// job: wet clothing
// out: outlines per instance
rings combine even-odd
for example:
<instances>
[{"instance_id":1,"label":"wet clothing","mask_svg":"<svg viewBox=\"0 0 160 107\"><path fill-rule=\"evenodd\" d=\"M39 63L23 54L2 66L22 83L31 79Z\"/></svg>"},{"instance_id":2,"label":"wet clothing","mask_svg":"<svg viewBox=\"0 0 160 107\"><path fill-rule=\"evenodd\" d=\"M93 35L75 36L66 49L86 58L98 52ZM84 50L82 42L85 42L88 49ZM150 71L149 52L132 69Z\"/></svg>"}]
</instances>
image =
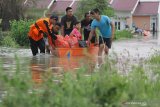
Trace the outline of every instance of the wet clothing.
<instances>
[{"instance_id":1,"label":"wet clothing","mask_svg":"<svg viewBox=\"0 0 160 107\"><path fill-rule=\"evenodd\" d=\"M105 45L109 48L111 48L111 43L112 45L111 38L105 38L100 36L99 39L99 45L105 43Z\"/></svg>"},{"instance_id":2,"label":"wet clothing","mask_svg":"<svg viewBox=\"0 0 160 107\"><path fill-rule=\"evenodd\" d=\"M110 26L111 21L109 17L104 15L101 15L101 17L100 21L98 21L95 19L93 20L91 25L91 29L95 29L98 28L99 29L102 36L102 37L107 38L111 38L112 33L111 24Z\"/></svg>"},{"instance_id":3,"label":"wet clothing","mask_svg":"<svg viewBox=\"0 0 160 107\"><path fill-rule=\"evenodd\" d=\"M84 36L84 40L87 41L89 36L89 34L91 30L91 24L93 20L92 19L89 21L88 21L84 19L81 21L81 25L84 30L83 31ZM94 35L91 40L91 43L95 43L95 41L96 37Z\"/></svg>"},{"instance_id":4,"label":"wet clothing","mask_svg":"<svg viewBox=\"0 0 160 107\"><path fill-rule=\"evenodd\" d=\"M73 16L70 18L66 17L68 16L66 15L62 17L61 21L61 25L64 26L64 35L70 35L71 31L72 33L74 23L77 22L77 18L74 16Z\"/></svg>"},{"instance_id":5,"label":"wet clothing","mask_svg":"<svg viewBox=\"0 0 160 107\"><path fill-rule=\"evenodd\" d=\"M50 30L52 26L50 22L49 23L49 18L44 18L37 20L35 23L30 26L30 30L28 34L30 42L30 46L32 51L32 54L35 55L38 53L38 48L40 49L40 53L45 53L45 40L44 42L43 38L47 38L50 34L51 36L51 30Z\"/></svg>"},{"instance_id":6,"label":"wet clothing","mask_svg":"<svg viewBox=\"0 0 160 107\"><path fill-rule=\"evenodd\" d=\"M30 45L32 52L33 56L35 56L38 52L39 54L38 49L39 48L40 49L40 53L45 53L45 43L43 39L43 38L37 41L36 41L29 37Z\"/></svg>"}]
</instances>

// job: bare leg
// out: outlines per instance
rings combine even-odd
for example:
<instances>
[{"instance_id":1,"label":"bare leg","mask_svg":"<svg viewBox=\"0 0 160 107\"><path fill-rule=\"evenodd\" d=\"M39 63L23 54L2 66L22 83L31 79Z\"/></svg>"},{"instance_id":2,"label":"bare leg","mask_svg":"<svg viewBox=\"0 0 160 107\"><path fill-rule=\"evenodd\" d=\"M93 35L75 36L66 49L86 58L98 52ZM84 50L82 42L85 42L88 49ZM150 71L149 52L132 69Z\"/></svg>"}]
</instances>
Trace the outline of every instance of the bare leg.
<instances>
[{"instance_id":1,"label":"bare leg","mask_svg":"<svg viewBox=\"0 0 160 107\"><path fill-rule=\"evenodd\" d=\"M105 46L104 44L100 44L98 54L98 63L100 66L103 62L103 58L102 58Z\"/></svg>"},{"instance_id":2,"label":"bare leg","mask_svg":"<svg viewBox=\"0 0 160 107\"><path fill-rule=\"evenodd\" d=\"M109 51L109 49L106 45L104 50L106 55L108 55Z\"/></svg>"}]
</instances>

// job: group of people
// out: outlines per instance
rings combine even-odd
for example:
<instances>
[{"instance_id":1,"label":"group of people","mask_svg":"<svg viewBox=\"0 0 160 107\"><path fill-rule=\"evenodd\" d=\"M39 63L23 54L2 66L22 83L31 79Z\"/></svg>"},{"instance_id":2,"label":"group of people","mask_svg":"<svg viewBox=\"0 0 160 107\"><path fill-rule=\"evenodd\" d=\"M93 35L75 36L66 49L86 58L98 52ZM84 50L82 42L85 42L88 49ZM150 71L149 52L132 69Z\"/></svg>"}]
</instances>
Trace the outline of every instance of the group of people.
<instances>
[{"instance_id":1,"label":"group of people","mask_svg":"<svg viewBox=\"0 0 160 107\"><path fill-rule=\"evenodd\" d=\"M28 34L30 42L30 46L32 51L33 56L36 56L34 55L38 54L38 49L40 49L40 53L44 53L48 52L49 53L51 49L49 46L51 44L55 45L55 44L57 37L58 32L61 31L61 34L64 38L66 35L75 37L79 40L82 40L82 33L86 42L87 40L87 45L89 46L91 42L94 43L99 43L99 49L98 56L102 56L103 50L107 55L110 47L111 48L112 41L114 37L114 28L113 24L111 20L108 16L100 14L100 10L97 8L94 9L89 12L85 13L84 18L82 21L78 21L76 17L73 15L73 11L71 7L67 7L66 10L66 15L65 15L61 18L61 22L58 22L58 16L57 16L54 14L49 17L51 18L42 18L36 21L35 23L31 25L30 30ZM100 32L100 34L97 34L96 32L96 28L98 28ZM97 35L99 35L99 40L96 39ZM101 63L101 60L99 60L100 62L98 63ZM91 17L92 15L92 19Z\"/></svg>"}]
</instances>

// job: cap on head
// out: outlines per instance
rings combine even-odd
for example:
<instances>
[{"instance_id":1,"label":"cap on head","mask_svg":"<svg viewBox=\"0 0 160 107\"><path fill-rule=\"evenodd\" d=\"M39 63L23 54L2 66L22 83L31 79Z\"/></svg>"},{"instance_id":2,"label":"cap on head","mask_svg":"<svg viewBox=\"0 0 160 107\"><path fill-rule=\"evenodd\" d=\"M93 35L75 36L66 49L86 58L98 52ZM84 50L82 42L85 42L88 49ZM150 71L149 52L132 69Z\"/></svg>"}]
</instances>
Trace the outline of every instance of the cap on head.
<instances>
[{"instance_id":1,"label":"cap on head","mask_svg":"<svg viewBox=\"0 0 160 107\"><path fill-rule=\"evenodd\" d=\"M54 14L53 13L50 17L50 19L55 19L57 21L58 20L58 16Z\"/></svg>"}]
</instances>

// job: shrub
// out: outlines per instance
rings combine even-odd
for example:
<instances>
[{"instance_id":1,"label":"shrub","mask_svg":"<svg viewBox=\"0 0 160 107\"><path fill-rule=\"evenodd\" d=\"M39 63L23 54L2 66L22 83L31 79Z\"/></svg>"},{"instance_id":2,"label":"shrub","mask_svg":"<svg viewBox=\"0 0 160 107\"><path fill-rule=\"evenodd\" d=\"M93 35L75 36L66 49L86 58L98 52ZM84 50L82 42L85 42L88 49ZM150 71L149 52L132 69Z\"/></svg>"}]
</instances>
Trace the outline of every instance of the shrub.
<instances>
[{"instance_id":1,"label":"shrub","mask_svg":"<svg viewBox=\"0 0 160 107\"><path fill-rule=\"evenodd\" d=\"M3 72L2 65L0 61L0 85L3 93L3 97L1 98L0 107L139 107L143 106L150 107L159 107L160 91L159 93L160 87L160 77L158 76L156 81L152 81L152 79L148 78L145 71L142 66L135 66L131 68L131 72L129 72L127 76L118 74L116 70L117 70L110 60L98 70L100 71L92 74L91 72L90 76L86 76L86 70L84 67L80 69L76 72L63 72L61 76L59 75L53 74L52 70L46 70L43 74L41 78L43 81L43 83L35 84L34 83L30 74L30 72L25 72L29 69L22 68L24 67L29 68L26 66L27 62L26 58L24 63L20 62L21 60L16 57L15 62L16 68L10 70L14 71L16 72ZM33 66L35 70L35 65L33 65Z\"/></svg>"},{"instance_id":2,"label":"shrub","mask_svg":"<svg viewBox=\"0 0 160 107\"><path fill-rule=\"evenodd\" d=\"M11 33L7 31L8 32L2 32L2 35L0 37L0 45L8 47L18 47L18 45L15 40L15 39L12 38Z\"/></svg>"},{"instance_id":3,"label":"shrub","mask_svg":"<svg viewBox=\"0 0 160 107\"><path fill-rule=\"evenodd\" d=\"M4 46L9 47L18 47L18 45L15 41L11 36L5 36L2 40L1 44Z\"/></svg>"},{"instance_id":4,"label":"shrub","mask_svg":"<svg viewBox=\"0 0 160 107\"><path fill-rule=\"evenodd\" d=\"M124 39L128 38L132 38L133 37L131 31L125 30L121 30L123 31L116 31L115 34L115 40Z\"/></svg>"},{"instance_id":5,"label":"shrub","mask_svg":"<svg viewBox=\"0 0 160 107\"><path fill-rule=\"evenodd\" d=\"M30 25L34 23L34 20L18 20L20 21L13 20L15 21L11 21L11 30L12 36L15 40L20 46L28 46L29 45L28 34Z\"/></svg>"}]
</instances>

